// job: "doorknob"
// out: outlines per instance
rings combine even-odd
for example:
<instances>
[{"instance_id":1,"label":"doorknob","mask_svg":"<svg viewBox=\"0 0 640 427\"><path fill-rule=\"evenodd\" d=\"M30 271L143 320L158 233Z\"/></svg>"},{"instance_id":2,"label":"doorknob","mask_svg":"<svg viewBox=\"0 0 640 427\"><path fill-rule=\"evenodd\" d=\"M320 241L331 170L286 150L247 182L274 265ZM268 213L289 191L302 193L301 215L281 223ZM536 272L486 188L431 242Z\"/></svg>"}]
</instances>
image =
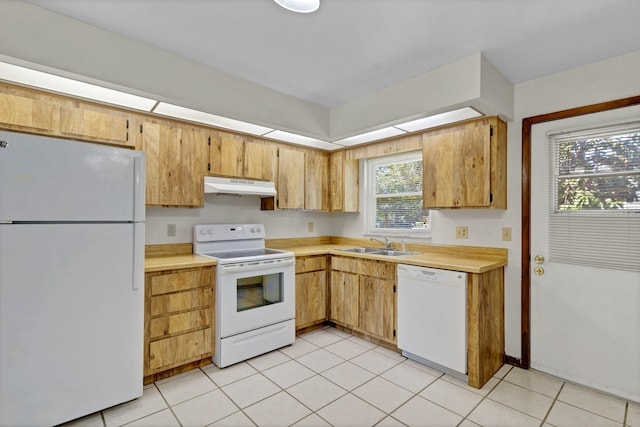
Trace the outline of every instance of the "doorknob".
<instances>
[{"instance_id":1,"label":"doorknob","mask_svg":"<svg viewBox=\"0 0 640 427\"><path fill-rule=\"evenodd\" d=\"M543 264L545 260L543 256L542 255L539 255L535 256L534 260L536 264Z\"/></svg>"},{"instance_id":2,"label":"doorknob","mask_svg":"<svg viewBox=\"0 0 640 427\"><path fill-rule=\"evenodd\" d=\"M534 269L534 273L539 276L544 274L544 268L539 266L536 266Z\"/></svg>"}]
</instances>

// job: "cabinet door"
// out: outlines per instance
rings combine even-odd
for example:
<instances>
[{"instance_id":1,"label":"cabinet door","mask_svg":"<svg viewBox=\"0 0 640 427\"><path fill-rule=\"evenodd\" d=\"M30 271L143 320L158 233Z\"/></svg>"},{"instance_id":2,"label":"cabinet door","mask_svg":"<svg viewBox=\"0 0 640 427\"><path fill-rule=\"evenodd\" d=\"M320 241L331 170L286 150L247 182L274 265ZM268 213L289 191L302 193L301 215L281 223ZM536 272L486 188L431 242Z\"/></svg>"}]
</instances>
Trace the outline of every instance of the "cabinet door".
<instances>
[{"instance_id":1,"label":"cabinet door","mask_svg":"<svg viewBox=\"0 0 640 427\"><path fill-rule=\"evenodd\" d=\"M359 276L356 274L347 273L339 271L332 271L331 276L331 297L330 312L331 320L352 328L358 328L359 298Z\"/></svg>"},{"instance_id":2,"label":"cabinet door","mask_svg":"<svg viewBox=\"0 0 640 427\"><path fill-rule=\"evenodd\" d=\"M304 151L286 147L280 147L279 152L278 173L277 188L278 208L283 209L304 209L304 167L305 155Z\"/></svg>"},{"instance_id":3,"label":"cabinet door","mask_svg":"<svg viewBox=\"0 0 640 427\"><path fill-rule=\"evenodd\" d=\"M15 127L20 130L24 129L30 131L47 134L55 129L55 113L59 111L58 107L52 103L45 101L22 96L4 93L0 93L0 125L7 125L11 130Z\"/></svg>"},{"instance_id":4,"label":"cabinet door","mask_svg":"<svg viewBox=\"0 0 640 427\"><path fill-rule=\"evenodd\" d=\"M359 326L360 330L389 342L395 343L396 304L395 281L369 277L361 277L360 281L359 304L360 309Z\"/></svg>"},{"instance_id":5,"label":"cabinet door","mask_svg":"<svg viewBox=\"0 0 640 427\"><path fill-rule=\"evenodd\" d=\"M329 162L328 155L322 152L312 151L305 152L305 188L304 192L305 196L305 209L310 210L328 210L328 200Z\"/></svg>"},{"instance_id":6,"label":"cabinet door","mask_svg":"<svg viewBox=\"0 0 640 427\"><path fill-rule=\"evenodd\" d=\"M322 322L327 319L327 294L326 271L316 271L314 272L304 273L296 275L296 328L301 328Z\"/></svg>"},{"instance_id":7,"label":"cabinet door","mask_svg":"<svg viewBox=\"0 0 640 427\"><path fill-rule=\"evenodd\" d=\"M209 140L209 175L236 177L241 178L243 175L243 164L245 136L220 131L215 131L210 133Z\"/></svg>"},{"instance_id":8,"label":"cabinet door","mask_svg":"<svg viewBox=\"0 0 640 427\"><path fill-rule=\"evenodd\" d=\"M82 108L78 108L63 106L60 110L60 130L61 134L79 138L114 143L121 145L133 146L133 142L130 141L129 134L129 120L123 113L116 111L99 111Z\"/></svg>"},{"instance_id":9,"label":"cabinet door","mask_svg":"<svg viewBox=\"0 0 640 427\"><path fill-rule=\"evenodd\" d=\"M490 125L481 123L472 123L460 127L448 130L434 135L425 135L423 139L423 207L428 208L465 207L489 207L491 203L490 163L491 133Z\"/></svg>"},{"instance_id":10,"label":"cabinet door","mask_svg":"<svg viewBox=\"0 0 640 427\"><path fill-rule=\"evenodd\" d=\"M147 180L146 195L146 204L154 206L202 207L204 190L203 185L203 162L206 144L201 132L194 127L152 122L143 122L143 148L146 154L146 176Z\"/></svg>"},{"instance_id":11,"label":"cabinet door","mask_svg":"<svg viewBox=\"0 0 640 427\"><path fill-rule=\"evenodd\" d=\"M357 160L352 160L346 159L346 154L345 151L335 152L330 154L330 211L353 212L359 212L359 164Z\"/></svg>"},{"instance_id":12,"label":"cabinet door","mask_svg":"<svg viewBox=\"0 0 640 427\"><path fill-rule=\"evenodd\" d=\"M273 181L276 179L277 161L277 146L270 142L248 138L244 144L244 167L243 174L244 178L268 181Z\"/></svg>"}]
</instances>

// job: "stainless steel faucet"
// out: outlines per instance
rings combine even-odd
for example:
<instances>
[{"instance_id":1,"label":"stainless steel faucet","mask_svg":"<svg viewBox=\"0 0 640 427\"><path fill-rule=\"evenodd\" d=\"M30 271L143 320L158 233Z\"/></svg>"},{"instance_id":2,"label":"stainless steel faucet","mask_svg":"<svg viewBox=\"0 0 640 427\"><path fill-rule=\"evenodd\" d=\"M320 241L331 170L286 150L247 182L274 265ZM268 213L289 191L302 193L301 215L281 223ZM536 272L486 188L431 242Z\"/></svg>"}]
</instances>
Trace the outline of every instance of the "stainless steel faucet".
<instances>
[{"instance_id":1,"label":"stainless steel faucet","mask_svg":"<svg viewBox=\"0 0 640 427\"><path fill-rule=\"evenodd\" d=\"M371 241L376 241L384 245L385 245L386 249L391 249L391 241L387 238L384 236L383 235L384 243L382 240L375 238L370 238Z\"/></svg>"}]
</instances>

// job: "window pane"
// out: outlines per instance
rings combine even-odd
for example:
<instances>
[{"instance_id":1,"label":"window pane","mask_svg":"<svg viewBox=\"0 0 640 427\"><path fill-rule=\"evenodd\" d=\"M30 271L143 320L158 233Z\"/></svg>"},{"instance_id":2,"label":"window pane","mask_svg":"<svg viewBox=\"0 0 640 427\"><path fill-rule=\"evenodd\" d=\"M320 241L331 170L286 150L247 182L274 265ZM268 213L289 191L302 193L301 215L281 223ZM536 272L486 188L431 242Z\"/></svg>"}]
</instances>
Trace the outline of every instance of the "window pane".
<instances>
[{"instance_id":1,"label":"window pane","mask_svg":"<svg viewBox=\"0 0 640 427\"><path fill-rule=\"evenodd\" d=\"M422 160L414 161L377 166L376 170L376 194L420 193L422 190Z\"/></svg>"},{"instance_id":2,"label":"window pane","mask_svg":"<svg viewBox=\"0 0 640 427\"><path fill-rule=\"evenodd\" d=\"M640 132L620 132L616 134L558 142L557 146L556 181L557 190L556 211L583 210L599 210L640 209Z\"/></svg>"},{"instance_id":3,"label":"window pane","mask_svg":"<svg viewBox=\"0 0 640 427\"><path fill-rule=\"evenodd\" d=\"M376 221L375 228L392 228L401 229L426 228L429 224L429 211L422 208L422 196L406 196L404 197L378 197L376 203Z\"/></svg>"},{"instance_id":4,"label":"window pane","mask_svg":"<svg viewBox=\"0 0 640 427\"><path fill-rule=\"evenodd\" d=\"M371 232L385 232L389 230L413 230L418 233L424 233L430 230L429 211L422 208L422 152L419 150L370 159L367 163L368 178L367 183L367 229Z\"/></svg>"}]
</instances>

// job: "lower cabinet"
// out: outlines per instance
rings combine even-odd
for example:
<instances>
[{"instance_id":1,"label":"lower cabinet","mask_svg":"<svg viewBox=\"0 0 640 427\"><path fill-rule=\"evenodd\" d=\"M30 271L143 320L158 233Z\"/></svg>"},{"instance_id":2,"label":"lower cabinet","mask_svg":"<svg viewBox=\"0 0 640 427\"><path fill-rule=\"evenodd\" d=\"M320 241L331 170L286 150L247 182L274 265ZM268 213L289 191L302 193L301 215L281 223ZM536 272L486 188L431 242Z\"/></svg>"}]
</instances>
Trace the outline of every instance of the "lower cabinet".
<instances>
[{"instance_id":1,"label":"lower cabinet","mask_svg":"<svg viewBox=\"0 0 640 427\"><path fill-rule=\"evenodd\" d=\"M297 330L321 323L328 319L327 300L328 300L327 271L327 258L324 254L319 256L296 257L296 328Z\"/></svg>"},{"instance_id":2,"label":"lower cabinet","mask_svg":"<svg viewBox=\"0 0 640 427\"><path fill-rule=\"evenodd\" d=\"M144 353L144 377L213 356L214 348L214 276L212 267L202 267L146 273L145 282L145 330Z\"/></svg>"},{"instance_id":3,"label":"lower cabinet","mask_svg":"<svg viewBox=\"0 0 640 427\"><path fill-rule=\"evenodd\" d=\"M396 292L396 264L387 262L334 256L331 260L331 301L330 320L336 323L367 335L395 345L396 341L396 309L397 305Z\"/></svg>"}]
</instances>

